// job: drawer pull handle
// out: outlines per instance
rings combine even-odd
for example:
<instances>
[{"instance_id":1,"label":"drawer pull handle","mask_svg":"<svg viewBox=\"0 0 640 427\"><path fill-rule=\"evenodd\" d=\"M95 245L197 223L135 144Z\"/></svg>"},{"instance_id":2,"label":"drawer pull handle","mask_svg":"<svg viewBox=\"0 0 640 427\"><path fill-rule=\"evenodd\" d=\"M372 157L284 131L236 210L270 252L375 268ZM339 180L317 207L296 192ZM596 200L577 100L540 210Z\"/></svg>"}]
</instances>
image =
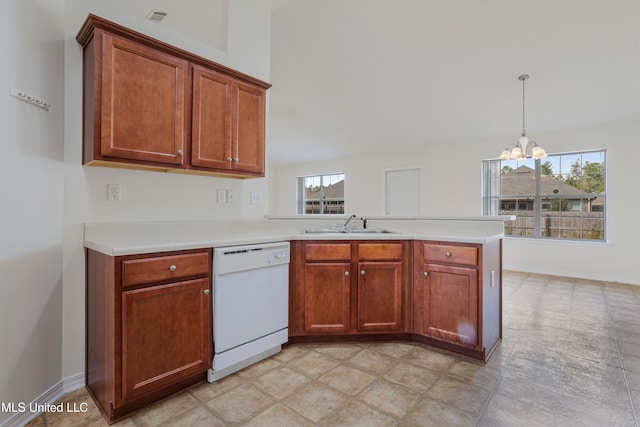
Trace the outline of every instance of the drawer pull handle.
<instances>
[{"instance_id":1,"label":"drawer pull handle","mask_svg":"<svg viewBox=\"0 0 640 427\"><path fill-rule=\"evenodd\" d=\"M174 270L175 272L177 268L176 265L171 265L169 268L169 270L173 272Z\"/></svg>"},{"instance_id":2,"label":"drawer pull handle","mask_svg":"<svg viewBox=\"0 0 640 427\"><path fill-rule=\"evenodd\" d=\"M209 295L210 292L209 289L205 289L204 292L205 295Z\"/></svg>"},{"instance_id":3,"label":"drawer pull handle","mask_svg":"<svg viewBox=\"0 0 640 427\"><path fill-rule=\"evenodd\" d=\"M362 270L361 273L362 277L363 276L366 274L365 270Z\"/></svg>"},{"instance_id":4,"label":"drawer pull handle","mask_svg":"<svg viewBox=\"0 0 640 427\"><path fill-rule=\"evenodd\" d=\"M452 253L448 251L444 254L448 257L451 257Z\"/></svg>"},{"instance_id":5,"label":"drawer pull handle","mask_svg":"<svg viewBox=\"0 0 640 427\"><path fill-rule=\"evenodd\" d=\"M349 271L345 271L344 275L345 273L345 276L349 276L350 275Z\"/></svg>"},{"instance_id":6,"label":"drawer pull handle","mask_svg":"<svg viewBox=\"0 0 640 427\"><path fill-rule=\"evenodd\" d=\"M423 273L426 278L429 274L429 273L425 271L424 273Z\"/></svg>"}]
</instances>

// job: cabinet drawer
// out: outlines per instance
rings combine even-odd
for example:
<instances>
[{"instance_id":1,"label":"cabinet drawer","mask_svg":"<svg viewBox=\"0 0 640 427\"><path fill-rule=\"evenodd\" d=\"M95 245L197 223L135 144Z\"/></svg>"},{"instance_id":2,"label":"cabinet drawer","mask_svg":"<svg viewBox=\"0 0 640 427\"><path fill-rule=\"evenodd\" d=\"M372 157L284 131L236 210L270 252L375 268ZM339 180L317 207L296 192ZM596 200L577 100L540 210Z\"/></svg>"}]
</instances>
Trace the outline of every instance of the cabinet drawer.
<instances>
[{"instance_id":1,"label":"cabinet drawer","mask_svg":"<svg viewBox=\"0 0 640 427\"><path fill-rule=\"evenodd\" d=\"M305 261L337 261L344 260L349 261L351 258L351 243L310 243L305 245Z\"/></svg>"},{"instance_id":2,"label":"cabinet drawer","mask_svg":"<svg viewBox=\"0 0 640 427\"><path fill-rule=\"evenodd\" d=\"M403 255L403 247L402 243L360 243L358 246L358 260L401 260Z\"/></svg>"},{"instance_id":3,"label":"cabinet drawer","mask_svg":"<svg viewBox=\"0 0 640 427\"><path fill-rule=\"evenodd\" d=\"M208 252L199 252L190 254L163 256L150 258L127 260L122 262L123 286L130 286L154 282L171 279L177 279L201 275L207 275L210 270L210 262Z\"/></svg>"},{"instance_id":4,"label":"cabinet drawer","mask_svg":"<svg viewBox=\"0 0 640 427\"><path fill-rule=\"evenodd\" d=\"M430 261L452 263L468 265L472 265L474 266L478 264L478 247L440 244L425 244L423 245L424 251L424 261Z\"/></svg>"}]
</instances>

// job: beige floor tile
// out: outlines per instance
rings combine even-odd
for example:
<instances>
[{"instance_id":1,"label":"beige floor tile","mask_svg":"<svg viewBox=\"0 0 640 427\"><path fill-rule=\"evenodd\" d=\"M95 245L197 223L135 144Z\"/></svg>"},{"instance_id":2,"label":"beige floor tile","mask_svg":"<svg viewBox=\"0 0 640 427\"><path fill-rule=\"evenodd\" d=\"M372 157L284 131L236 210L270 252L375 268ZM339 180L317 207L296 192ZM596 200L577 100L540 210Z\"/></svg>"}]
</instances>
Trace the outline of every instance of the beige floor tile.
<instances>
[{"instance_id":1,"label":"beige floor tile","mask_svg":"<svg viewBox=\"0 0 640 427\"><path fill-rule=\"evenodd\" d=\"M26 424L25 423L25 427L45 427L46 425L42 414L40 414Z\"/></svg>"},{"instance_id":2,"label":"beige floor tile","mask_svg":"<svg viewBox=\"0 0 640 427\"><path fill-rule=\"evenodd\" d=\"M249 379L257 377L271 370L281 366L281 364L272 358L268 358L248 367L245 368L238 372L237 371L237 375L244 379Z\"/></svg>"},{"instance_id":3,"label":"beige floor tile","mask_svg":"<svg viewBox=\"0 0 640 427\"><path fill-rule=\"evenodd\" d=\"M441 372L448 370L453 365L457 359L456 356L454 356L426 348L419 348L405 360L410 363L425 369L429 369L434 371Z\"/></svg>"},{"instance_id":4,"label":"beige floor tile","mask_svg":"<svg viewBox=\"0 0 640 427\"><path fill-rule=\"evenodd\" d=\"M371 350L382 354L388 356L398 359L408 357L418 348L420 348L420 346L410 343L402 342L391 342L387 343L377 343L373 344L368 348Z\"/></svg>"},{"instance_id":5,"label":"beige floor tile","mask_svg":"<svg viewBox=\"0 0 640 427\"><path fill-rule=\"evenodd\" d=\"M284 406L280 404L276 404L241 426L244 427L313 427L313 423Z\"/></svg>"},{"instance_id":6,"label":"beige floor tile","mask_svg":"<svg viewBox=\"0 0 640 427\"><path fill-rule=\"evenodd\" d=\"M487 366L481 362L475 362L463 360L459 360L449 369L448 374L452 377L469 384L481 387L487 390L493 390L500 374L500 371Z\"/></svg>"},{"instance_id":7,"label":"beige floor tile","mask_svg":"<svg viewBox=\"0 0 640 427\"><path fill-rule=\"evenodd\" d=\"M283 350L272 357L273 359L282 363L286 363L303 356L307 352L310 350L309 347L302 344L295 344L284 347Z\"/></svg>"},{"instance_id":8,"label":"beige floor tile","mask_svg":"<svg viewBox=\"0 0 640 427\"><path fill-rule=\"evenodd\" d=\"M313 350L331 358L342 361L349 359L357 354L365 348L360 344L354 343L345 343L343 344L327 344L316 348Z\"/></svg>"},{"instance_id":9,"label":"beige floor tile","mask_svg":"<svg viewBox=\"0 0 640 427\"><path fill-rule=\"evenodd\" d=\"M350 401L335 413L330 416L322 425L337 427L390 427L399 425L398 421L371 408L371 407L355 401Z\"/></svg>"},{"instance_id":10,"label":"beige floor tile","mask_svg":"<svg viewBox=\"0 0 640 427\"><path fill-rule=\"evenodd\" d=\"M205 402L210 400L215 397L227 392L245 383L243 379L235 374L230 375L212 383L206 382L190 389L191 394L195 396L200 402Z\"/></svg>"},{"instance_id":11,"label":"beige floor tile","mask_svg":"<svg viewBox=\"0 0 640 427\"><path fill-rule=\"evenodd\" d=\"M375 380L375 376L358 369L342 365L339 365L319 378L320 381L339 391L348 395L352 396L358 393Z\"/></svg>"},{"instance_id":12,"label":"beige floor tile","mask_svg":"<svg viewBox=\"0 0 640 427\"><path fill-rule=\"evenodd\" d=\"M403 362L399 362L383 377L388 380L404 386L418 393L423 393L435 384L442 374L425 369Z\"/></svg>"},{"instance_id":13,"label":"beige floor tile","mask_svg":"<svg viewBox=\"0 0 640 427\"><path fill-rule=\"evenodd\" d=\"M215 415L227 422L236 423L245 422L263 411L276 402L256 387L250 384L245 384L215 398L205 404L213 411Z\"/></svg>"},{"instance_id":14,"label":"beige floor tile","mask_svg":"<svg viewBox=\"0 0 640 427\"><path fill-rule=\"evenodd\" d=\"M442 378L428 391L427 396L435 400L440 401L463 411L468 412L476 416L480 415L490 395L490 392L479 387L473 386L447 376Z\"/></svg>"},{"instance_id":15,"label":"beige floor tile","mask_svg":"<svg viewBox=\"0 0 640 427\"><path fill-rule=\"evenodd\" d=\"M359 368L375 375L382 375L391 369L396 362L396 360L369 349L365 349L353 357L348 361L349 364Z\"/></svg>"},{"instance_id":16,"label":"beige floor tile","mask_svg":"<svg viewBox=\"0 0 640 427\"><path fill-rule=\"evenodd\" d=\"M403 425L410 426L430 426L439 427L443 426L452 427L464 427L475 426L477 419L472 414L459 410L454 407L438 401L433 400L429 398L423 398L407 416L403 421ZM525 424L521 424L523 427Z\"/></svg>"},{"instance_id":17,"label":"beige floor tile","mask_svg":"<svg viewBox=\"0 0 640 427\"><path fill-rule=\"evenodd\" d=\"M56 408L62 408L62 412L56 412L48 411L43 414L46 425L54 427L64 427L77 426L102 416L100 411L84 387L62 397L54 404Z\"/></svg>"},{"instance_id":18,"label":"beige floor tile","mask_svg":"<svg viewBox=\"0 0 640 427\"><path fill-rule=\"evenodd\" d=\"M346 402L346 396L330 388L326 385L318 382L313 382L295 393L284 400L285 404L297 412L301 414L316 424L332 413Z\"/></svg>"},{"instance_id":19,"label":"beige floor tile","mask_svg":"<svg viewBox=\"0 0 640 427\"><path fill-rule=\"evenodd\" d=\"M295 371L285 367L279 367L253 380L253 384L265 391L277 399L281 399L292 393L304 384L311 381L309 378Z\"/></svg>"},{"instance_id":20,"label":"beige floor tile","mask_svg":"<svg viewBox=\"0 0 640 427\"><path fill-rule=\"evenodd\" d=\"M186 412L162 424L165 427L225 427L226 424L201 405L194 409Z\"/></svg>"},{"instance_id":21,"label":"beige floor tile","mask_svg":"<svg viewBox=\"0 0 640 427\"><path fill-rule=\"evenodd\" d=\"M379 411L398 418L404 417L407 413L416 403L421 398L419 394L397 384L384 380L378 380L358 395L358 399L366 403L375 408Z\"/></svg>"},{"instance_id":22,"label":"beige floor tile","mask_svg":"<svg viewBox=\"0 0 640 427\"><path fill-rule=\"evenodd\" d=\"M184 392L177 395L173 396L142 410L133 417L134 422L141 427L147 427L156 426L189 410L193 410L199 403L189 392Z\"/></svg>"},{"instance_id":23,"label":"beige floor tile","mask_svg":"<svg viewBox=\"0 0 640 427\"><path fill-rule=\"evenodd\" d=\"M300 357L288 362L286 366L297 370L312 378L316 378L322 375L331 369L337 366L340 362L334 359L314 351L308 351Z\"/></svg>"},{"instance_id":24,"label":"beige floor tile","mask_svg":"<svg viewBox=\"0 0 640 427\"><path fill-rule=\"evenodd\" d=\"M146 408L114 425L118 427L170 426L227 426L316 426L320 427L351 426L523 426L639 426L640 403L640 287L527 273L505 272L503 278L503 338L486 365L420 344L406 342L293 344L272 357L212 384L201 384ZM106 427L107 423L84 388L62 397L64 402L88 403L88 413L47 413L34 419L28 426Z\"/></svg>"}]
</instances>

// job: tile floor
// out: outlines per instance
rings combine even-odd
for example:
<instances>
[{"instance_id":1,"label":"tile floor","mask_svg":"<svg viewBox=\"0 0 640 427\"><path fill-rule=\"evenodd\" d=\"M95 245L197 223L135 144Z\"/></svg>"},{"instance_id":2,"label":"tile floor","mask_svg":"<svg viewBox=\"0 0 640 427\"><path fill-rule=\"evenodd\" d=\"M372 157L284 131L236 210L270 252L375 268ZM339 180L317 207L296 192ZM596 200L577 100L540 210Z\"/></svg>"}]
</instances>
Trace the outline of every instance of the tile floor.
<instances>
[{"instance_id":1,"label":"tile floor","mask_svg":"<svg viewBox=\"0 0 640 427\"><path fill-rule=\"evenodd\" d=\"M541 275L504 272L504 339L486 365L416 344L406 343L380 343L321 345L295 345L268 359L215 383L199 385L145 409L115 425L128 426L408 426L640 426L640 287ZM102 426L107 425L85 390L81 389L62 398L77 404L88 402L90 411L81 414L47 413L32 421L29 426Z\"/></svg>"}]
</instances>

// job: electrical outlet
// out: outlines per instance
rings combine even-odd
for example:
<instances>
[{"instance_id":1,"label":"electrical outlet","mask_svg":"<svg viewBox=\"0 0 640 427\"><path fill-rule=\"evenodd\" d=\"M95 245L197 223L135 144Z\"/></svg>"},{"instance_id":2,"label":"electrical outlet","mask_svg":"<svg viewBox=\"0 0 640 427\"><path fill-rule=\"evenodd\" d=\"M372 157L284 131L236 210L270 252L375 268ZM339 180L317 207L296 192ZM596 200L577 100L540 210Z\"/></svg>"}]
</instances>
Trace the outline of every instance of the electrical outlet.
<instances>
[{"instance_id":1,"label":"electrical outlet","mask_svg":"<svg viewBox=\"0 0 640 427\"><path fill-rule=\"evenodd\" d=\"M227 203L233 203L234 201L234 194L232 189L228 189L227 191L226 189L227 195Z\"/></svg>"},{"instance_id":2,"label":"electrical outlet","mask_svg":"<svg viewBox=\"0 0 640 427\"><path fill-rule=\"evenodd\" d=\"M107 187L107 200L110 201L116 201L116 202L121 200L121 185L119 184L108 184Z\"/></svg>"},{"instance_id":3,"label":"electrical outlet","mask_svg":"<svg viewBox=\"0 0 640 427\"><path fill-rule=\"evenodd\" d=\"M217 192L217 203L227 203L227 194L226 190L220 189L218 189Z\"/></svg>"}]
</instances>

